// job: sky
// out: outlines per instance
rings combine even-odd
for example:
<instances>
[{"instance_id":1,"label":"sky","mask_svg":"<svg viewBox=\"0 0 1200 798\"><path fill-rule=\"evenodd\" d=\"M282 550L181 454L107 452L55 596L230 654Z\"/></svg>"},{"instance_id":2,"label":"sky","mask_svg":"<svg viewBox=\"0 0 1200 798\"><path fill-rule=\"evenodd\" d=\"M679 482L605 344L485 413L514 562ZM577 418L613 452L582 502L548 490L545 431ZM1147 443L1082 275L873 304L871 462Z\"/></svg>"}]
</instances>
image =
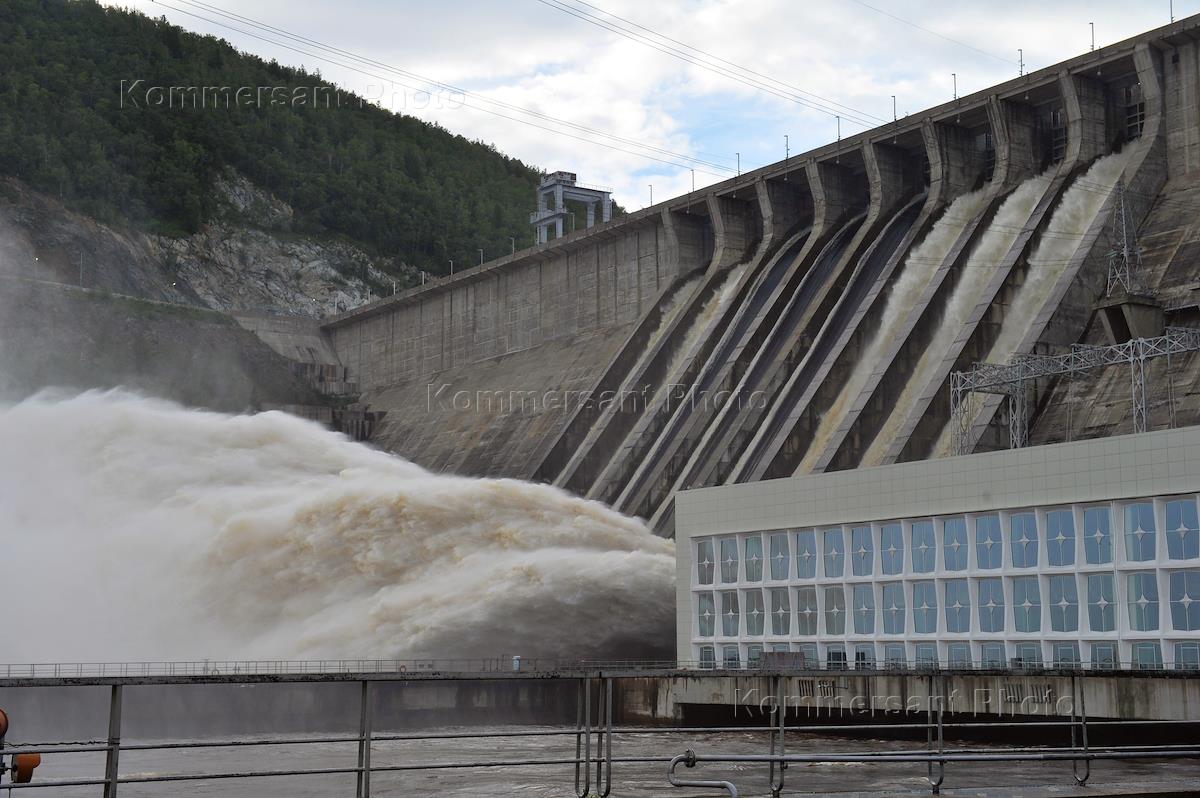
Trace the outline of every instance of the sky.
<instances>
[{"instance_id":1,"label":"sky","mask_svg":"<svg viewBox=\"0 0 1200 798\"><path fill-rule=\"evenodd\" d=\"M1090 50L1093 30L1097 48L1168 23L1173 8L1175 19L1200 12L1200 1L1030 0L932 2L925 0L688 0L652 3L636 0L444 0L440 3L394 0L123 0L113 3L165 18L190 30L217 35L243 50L313 71L390 109L437 123L452 132L483 141L544 171L575 171L580 182L613 188L616 201L633 210L688 192L736 174L780 159L835 141L839 130L844 137L892 119L893 101L900 117L952 99L955 79L960 96L1018 76L1018 48L1023 49L1025 71L1036 70Z\"/></svg>"}]
</instances>

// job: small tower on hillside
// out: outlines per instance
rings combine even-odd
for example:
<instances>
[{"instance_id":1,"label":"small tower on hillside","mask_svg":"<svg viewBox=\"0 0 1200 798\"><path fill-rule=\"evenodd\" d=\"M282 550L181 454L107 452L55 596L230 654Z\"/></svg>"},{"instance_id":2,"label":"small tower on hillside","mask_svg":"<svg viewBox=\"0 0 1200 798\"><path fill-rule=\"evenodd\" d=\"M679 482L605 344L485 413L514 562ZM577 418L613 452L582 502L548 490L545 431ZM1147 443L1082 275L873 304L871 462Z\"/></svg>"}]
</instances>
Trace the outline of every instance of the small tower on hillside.
<instances>
[{"instance_id":1,"label":"small tower on hillside","mask_svg":"<svg viewBox=\"0 0 1200 798\"><path fill-rule=\"evenodd\" d=\"M549 226L554 224L556 239L564 235L564 222L569 214L565 202L570 201L586 204L586 227L590 228L596 221L596 206L600 205L602 222L610 221L612 212L611 189L577 183L576 173L557 171L542 178L536 191L537 210L530 214L530 222L537 228L537 244L546 243L549 239Z\"/></svg>"}]
</instances>

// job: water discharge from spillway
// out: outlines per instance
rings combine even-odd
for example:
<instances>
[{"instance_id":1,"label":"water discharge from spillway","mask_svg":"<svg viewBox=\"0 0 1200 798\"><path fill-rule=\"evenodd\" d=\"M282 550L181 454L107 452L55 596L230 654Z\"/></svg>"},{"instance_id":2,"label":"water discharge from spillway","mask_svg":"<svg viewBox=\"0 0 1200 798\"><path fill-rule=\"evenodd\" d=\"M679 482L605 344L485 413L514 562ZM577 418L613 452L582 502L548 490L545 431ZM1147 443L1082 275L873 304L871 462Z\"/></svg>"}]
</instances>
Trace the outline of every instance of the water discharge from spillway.
<instances>
[{"instance_id":1,"label":"water discharge from spillway","mask_svg":"<svg viewBox=\"0 0 1200 798\"><path fill-rule=\"evenodd\" d=\"M856 362L854 369L835 401L822 417L805 456L796 470L798 474L810 472L873 372L880 364L883 350L894 343L902 325L934 274L944 261L966 225L982 211L989 195L986 188L960 196L954 200L920 243L909 255L887 298L886 305L871 342Z\"/></svg>"},{"instance_id":2,"label":"water discharge from spillway","mask_svg":"<svg viewBox=\"0 0 1200 798\"><path fill-rule=\"evenodd\" d=\"M935 335L923 353L900 395L892 405L891 413L863 457L861 465L868 466L881 464L913 405L936 372L962 327L1026 225L1032 213L1050 185L1053 173L1049 171L1023 182L1005 199L971 253L949 299Z\"/></svg>"},{"instance_id":3,"label":"water discharge from spillway","mask_svg":"<svg viewBox=\"0 0 1200 798\"><path fill-rule=\"evenodd\" d=\"M990 363L1007 363L1029 331L1031 324L1041 311L1081 245L1085 235L1094 222L1124 169L1132 149L1098 159L1085 174L1074 181L1053 214L1040 241L1029 259L1027 277L1009 303L997 339L982 361ZM934 448L934 456L943 457L951 454L953 443L952 422L948 422L942 431ZM968 398L967 408L968 418L974 419L984 403L981 396L973 395Z\"/></svg>"},{"instance_id":4,"label":"water discharge from spillway","mask_svg":"<svg viewBox=\"0 0 1200 798\"><path fill-rule=\"evenodd\" d=\"M681 372L688 364L688 355L704 335L712 322L729 304L734 296L740 281L750 263L743 263L731 268L721 284L708 299L689 328L687 334L674 353L666 373L668 382L678 381Z\"/></svg>"},{"instance_id":5,"label":"water discharge from spillway","mask_svg":"<svg viewBox=\"0 0 1200 798\"><path fill-rule=\"evenodd\" d=\"M9 661L70 661L226 658L333 658L474 657L506 654L598 658L670 655L674 613L674 544L653 536L638 522L552 487L501 479L475 479L433 474L405 460L365 447L307 421L277 412L242 417L200 411L120 392L91 392L72 397L39 396L0 410L0 527L4 532L6 623L5 658Z\"/></svg>"}]
</instances>

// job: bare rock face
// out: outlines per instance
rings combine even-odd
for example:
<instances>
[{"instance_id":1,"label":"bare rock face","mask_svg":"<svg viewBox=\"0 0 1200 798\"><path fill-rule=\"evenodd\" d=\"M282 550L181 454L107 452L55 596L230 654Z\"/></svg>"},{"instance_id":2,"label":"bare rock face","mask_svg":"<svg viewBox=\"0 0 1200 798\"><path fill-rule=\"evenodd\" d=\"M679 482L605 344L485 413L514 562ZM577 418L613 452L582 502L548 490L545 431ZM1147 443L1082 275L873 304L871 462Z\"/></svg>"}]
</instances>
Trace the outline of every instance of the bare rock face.
<instances>
[{"instance_id":1,"label":"bare rock face","mask_svg":"<svg viewBox=\"0 0 1200 798\"><path fill-rule=\"evenodd\" d=\"M114 293L228 311L270 312L318 317L347 310L385 292L414 283L419 272L395 261L373 258L351 244L294 233L292 208L236 175L219 183L222 194L218 219L194 235L178 238L117 229L70 210L55 199L30 190L14 179L0 182L0 274L102 289Z\"/></svg>"}]
</instances>

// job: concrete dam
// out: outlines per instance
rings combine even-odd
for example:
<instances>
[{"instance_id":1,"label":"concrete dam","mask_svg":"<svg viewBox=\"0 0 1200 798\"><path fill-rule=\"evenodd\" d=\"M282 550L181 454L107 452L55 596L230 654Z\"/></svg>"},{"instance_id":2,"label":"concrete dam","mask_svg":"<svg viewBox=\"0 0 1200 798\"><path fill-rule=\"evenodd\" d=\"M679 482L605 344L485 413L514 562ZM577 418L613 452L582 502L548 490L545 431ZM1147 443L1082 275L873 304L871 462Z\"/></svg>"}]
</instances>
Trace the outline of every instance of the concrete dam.
<instances>
[{"instance_id":1,"label":"concrete dam","mask_svg":"<svg viewBox=\"0 0 1200 798\"><path fill-rule=\"evenodd\" d=\"M1200 207L1200 18L1193 17L751 172L330 318L314 329L294 328L264 336L282 354L321 350L379 415L371 440L430 469L475 476L504 476L553 484L648 520L661 535L674 533L674 494L684 489L927 459L950 454L950 376L978 362L1006 363L1015 355L1060 353L1076 344L1107 344L1200 323L1199 211ZM1029 440L1044 443L1129 432L1132 409L1127 368L1109 367L1080 380L1044 379L1033 386ZM1147 428L1200 423L1199 360L1190 354L1147 366ZM1009 422L1000 396L970 402L963 452L1007 448ZM1131 222L1141 249L1137 296L1108 296L1107 280L1118 218Z\"/></svg>"}]
</instances>

